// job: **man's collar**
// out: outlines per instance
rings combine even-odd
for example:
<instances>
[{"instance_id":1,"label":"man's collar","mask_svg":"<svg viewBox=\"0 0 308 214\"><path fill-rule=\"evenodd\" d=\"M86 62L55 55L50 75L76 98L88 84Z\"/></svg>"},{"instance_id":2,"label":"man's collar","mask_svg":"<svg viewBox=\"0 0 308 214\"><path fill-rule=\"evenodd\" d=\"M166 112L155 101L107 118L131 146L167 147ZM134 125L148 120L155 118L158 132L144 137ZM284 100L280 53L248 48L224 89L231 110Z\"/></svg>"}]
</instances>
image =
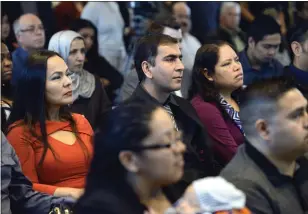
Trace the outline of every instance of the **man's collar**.
<instances>
[{"instance_id":1,"label":"man's collar","mask_svg":"<svg viewBox=\"0 0 308 214\"><path fill-rule=\"evenodd\" d=\"M144 87L140 82L136 89L136 95L144 97L147 97L147 99L151 100L151 101L160 105L165 105L170 103L174 105L179 106L175 99L173 94L171 93L168 97L167 99L163 104L158 102L158 100L151 95Z\"/></svg>"},{"instance_id":2,"label":"man's collar","mask_svg":"<svg viewBox=\"0 0 308 214\"><path fill-rule=\"evenodd\" d=\"M273 163L272 163L260 152L246 140L245 144L245 148L246 152L250 158L254 161L256 165L258 165L261 170L265 173L268 179L273 185L278 186L282 185L293 180L293 178L292 177L281 174L277 168L275 167Z\"/></svg>"}]
</instances>

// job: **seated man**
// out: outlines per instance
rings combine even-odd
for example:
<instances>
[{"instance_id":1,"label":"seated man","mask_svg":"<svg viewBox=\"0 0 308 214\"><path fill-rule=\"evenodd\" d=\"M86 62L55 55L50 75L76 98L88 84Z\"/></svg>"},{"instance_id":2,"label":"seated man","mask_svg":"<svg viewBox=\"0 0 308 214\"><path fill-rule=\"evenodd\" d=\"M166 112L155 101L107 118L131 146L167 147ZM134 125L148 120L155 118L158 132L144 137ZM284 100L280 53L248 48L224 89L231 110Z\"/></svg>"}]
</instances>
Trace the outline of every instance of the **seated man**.
<instances>
[{"instance_id":1,"label":"seated man","mask_svg":"<svg viewBox=\"0 0 308 214\"><path fill-rule=\"evenodd\" d=\"M281 77L277 77L254 83L246 88L240 108L240 115L247 139L246 143L239 148L237 153L233 159L220 174L223 177L245 193L247 198L247 207L255 214L297 214L308 213L308 159L303 155L308 152L308 105L306 99L293 83Z\"/></svg>"},{"instance_id":2,"label":"seated man","mask_svg":"<svg viewBox=\"0 0 308 214\"><path fill-rule=\"evenodd\" d=\"M180 25L176 22L174 18L166 19L163 23L159 22L152 22L147 31L147 34L164 34L172 37L178 40L178 41L180 45L182 41L182 32L180 28ZM124 101L129 98L137 87L139 83L138 76L136 71L134 68L130 70L129 69L127 74L125 74L125 76L123 84L120 90L120 93L117 101L120 102ZM182 94L180 90L174 92L177 94L175 95L182 96Z\"/></svg>"},{"instance_id":3,"label":"seated man","mask_svg":"<svg viewBox=\"0 0 308 214\"><path fill-rule=\"evenodd\" d=\"M13 64L12 80L11 81L13 86L17 85L17 81L22 72L27 60L28 54L29 51L38 50L43 48L45 43L45 32L44 27L41 20L37 16L33 14L24 14L17 19L14 23L13 27L17 42L20 47L15 50L12 54Z\"/></svg>"},{"instance_id":4,"label":"seated man","mask_svg":"<svg viewBox=\"0 0 308 214\"><path fill-rule=\"evenodd\" d=\"M160 105L165 108L173 120L175 129L183 131L183 141L187 148L185 155L185 171L182 181L173 186L175 188L170 188L170 192L174 195L174 199L178 199L184 191L187 186L194 180L208 176L216 175L217 171L214 167L211 148L210 141L204 128L198 117L196 112L189 101L188 101L171 93L180 89L184 67L182 61L182 56L178 41L172 37L162 34L155 34L142 37L137 45L134 61L139 80L139 84L133 94L126 102L142 101L143 102L151 102Z\"/></svg>"},{"instance_id":5,"label":"seated man","mask_svg":"<svg viewBox=\"0 0 308 214\"><path fill-rule=\"evenodd\" d=\"M17 156L12 146L8 142L4 134L1 132L1 214L8 214L14 213L18 214L20 213L27 214L48 214L54 205L63 203L70 204L73 202L73 199L67 198L60 198L51 196L37 192L32 189L32 184L24 175L21 170L20 164Z\"/></svg>"},{"instance_id":6,"label":"seated man","mask_svg":"<svg viewBox=\"0 0 308 214\"><path fill-rule=\"evenodd\" d=\"M210 40L220 40L228 42L228 43L234 47L237 52L238 52L242 51L245 47L246 43L246 36L244 32L239 28L239 26L241 15L241 8L239 4L240 3L232 2L223 2L221 7L220 14L220 24L219 28L215 31L209 34L207 39Z\"/></svg>"},{"instance_id":7,"label":"seated man","mask_svg":"<svg viewBox=\"0 0 308 214\"><path fill-rule=\"evenodd\" d=\"M177 2L173 4L172 8L173 14L177 22L180 24L182 32L182 51L184 68L183 79L181 87L181 91L184 99L188 97L188 91L191 84L192 69L194 64L195 58L197 51L201 46L201 44L198 40L197 38L190 34L191 28L191 11L190 9L185 2Z\"/></svg>"},{"instance_id":8,"label":"seated man","mask_svg":"<svg viewBox=\"0 0 308 214\"><path fill-rule=\"evenodd\" d=\"M298 85L299 89L304 93L305 97L308 98L308 22L306 23L301 25L296 28L292 34L291 38L290 39L290 43L293 54L293 63L289 66L285 67L284 72L285 76L293 78Z\"/></svg>"},{"instance_id":9,"label":"seated man","mask_svg":"<svg viewBox=\"0 0 308 214\"><path fill-rule=\"evenodd\" d=\"M241 52L239 54L240 61L242 65L244 73L244 85L249 85L254 81L259 79L263 79L282 75L283 71L283 67L281 63L276 60L275 57L281 43L281 36L280 27L278 23L272 17L265 15L259 15L253 22L250 26L247 37L248 37L248 43L246 48Z\"/></svg>"}]
</instances>

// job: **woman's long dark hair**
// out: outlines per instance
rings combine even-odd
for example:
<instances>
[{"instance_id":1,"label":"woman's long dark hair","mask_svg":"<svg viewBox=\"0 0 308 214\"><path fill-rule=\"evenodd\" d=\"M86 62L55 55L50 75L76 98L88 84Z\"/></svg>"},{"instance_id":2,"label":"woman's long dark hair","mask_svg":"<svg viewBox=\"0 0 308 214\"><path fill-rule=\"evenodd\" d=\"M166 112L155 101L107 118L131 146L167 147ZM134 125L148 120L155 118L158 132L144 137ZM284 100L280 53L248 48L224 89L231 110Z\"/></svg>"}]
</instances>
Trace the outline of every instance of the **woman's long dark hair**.
<instances>
[{"instance_id":1,"label":"woman's long dark hair","mask_svg":"<svg viewBox=\"0 0 308 214\"><path fill-rule=\"evenodd\" d=\"M130 185L127 180L127 171L123 166L119 160L119 153L123 150L136 146L140 146L142 142L150 133L149 123L152 119L153 112L159 107L157 105L146 103L133 102L123 104L111 111L106 122L108 125L103 133L97 133L95 136L94 156L91 165L87 179L86 191L80 202L77 206L77 211L79 206L90 205L86 202L93 201L99 202L101 195L96 193L100 191L111 192L116 195L119 200L130 206L132 210L128 210L124 213L134 213L132 209L140 208L138 213L143 213L144 207L140 202L140 200Z\"/></svg>"},{"instance_id":2,"label":"woman's long dark hair","mask_svg":"<svg viewBox=\"0 0 308 214\"><path fill-rule=\"evenodd\" d=\"M88 58L97 58L99 57L98 46L98 34L97 29L90 21L83 19L76 19L76 20L72 22L70 26L70 30L77 32L84 28L90 28L94 30L94 33L93 44L90 50L88 50L87 55Z\"/></svg>"},{"instance_id":3,"label":"woman's long dark hair","mask_svg":"<svg viewBox=\"0 0 308 214\"><path fill-rule=\"evenodd\" d=\"M204 75L204 69L207 69L209 75L215 74L215 66L218 62L219 58L219 48L225 45L233 46L224 41L209 41L197 50L193 68L191 85L189 90L188 97L190 101L195 95L200 95L203 100L207 102L214 102L217 106L221 112L224 118L229 118L229 116L225 110L221 106L219 99L219 91L215 85L214 81L209 81ZM233 97L238 101L234 96L238 91L233 91Z\"/></svg>"},{"instance_id":4,"label":"woman's long dark hair","mask_svg":"<svg viewBox=\"0 0 308 214\"><path fill-rule=\"evenodd\" d=\"M45 158L48 149L50 149L56 159L56 155L53 149L48 142L47 137L46 124L46 120L49 119L47 114L45 94L46 82L47 62L49 58L56 56L61 57L56 52L45 50L41 50L32 53L29 55L26 67L22 72L21 76L18 82L16 90L14 94L14 98L11 115L10 115L8 124L11 125L8 130L7 133L11 131L14 127L22 125L29 129L31 135L43 143L44 148L43 150L43 154L39 162L39 167L41 167ZM61 106L59 114L62 121L69 121L73 132L76 135L77 141L83 149L86 159L90 160L87 148L80 138L75 121L70 113L66 111ZM37 133L35 128L38 124L40 128L40 133ZM20 123L12 125L12 124L20 120L22 121Z\"/></svg>"}]
</instances>

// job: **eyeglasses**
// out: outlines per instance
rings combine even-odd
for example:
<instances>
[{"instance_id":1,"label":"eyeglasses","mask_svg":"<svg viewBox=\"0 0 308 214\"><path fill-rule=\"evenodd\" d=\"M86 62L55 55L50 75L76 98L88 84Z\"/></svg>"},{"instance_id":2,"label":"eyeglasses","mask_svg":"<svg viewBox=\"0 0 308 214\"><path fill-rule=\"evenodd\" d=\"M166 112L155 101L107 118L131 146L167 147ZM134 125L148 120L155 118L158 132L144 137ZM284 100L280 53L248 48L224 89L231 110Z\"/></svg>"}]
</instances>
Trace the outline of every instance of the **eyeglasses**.
<instances>
[{"instance_id":1,"label":"eyeglasses","mask_svg":"<svg viewBox=\"0 0 308 214\"><path fill-rule=\"evenodd\" d=\"M156 150L170 148L174 145L174 146L180 141L182 141L182 131L176 131L176 135L175 139L170 142L171 143L165 144L160 144L144 146L143 145L139 146L131 146L128 148L126 149L138 152L146 150Z\"/></svg>"},{"instance_id":2,"label":"eyeglasses","mask_svg":"<svg viewBox=\"0 0 308 214\"><path fill-rule=\"evenodd\" d=\"M41 25L37 27L37 28L33 26L25 29L20 29L20 32L24 32L22 33L28 32L32 34L33 34L38 31L43 32L45 32L45 28Z\"/></svg>"}]
</instances>

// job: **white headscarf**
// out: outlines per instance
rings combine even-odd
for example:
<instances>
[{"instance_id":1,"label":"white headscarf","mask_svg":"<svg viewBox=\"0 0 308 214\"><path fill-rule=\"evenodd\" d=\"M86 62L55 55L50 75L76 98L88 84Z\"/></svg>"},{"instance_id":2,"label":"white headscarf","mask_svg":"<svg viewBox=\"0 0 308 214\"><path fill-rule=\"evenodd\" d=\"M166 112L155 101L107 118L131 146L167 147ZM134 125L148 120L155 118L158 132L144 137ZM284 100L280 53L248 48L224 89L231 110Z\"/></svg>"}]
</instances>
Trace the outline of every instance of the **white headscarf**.
<instances>
[{"instance_id":1,"label":"white headscarf","mask_svg":"<svg viewBox=\"0 0 308 214\"><path fill-rule=\"evenodd\" d=\"M66 63L67 65L68 63L68 59L70 51L71 45L74 39L79 38L83 39L83 37L79 34L73 31L69 30L66 30L58 32L52 36L49 42L48 49L49 50L56 52L63 58ZM95 89L95 79L94 75L83 69L81 72L74 72L72 76L71 74L72 84L73 98L74 102L79 96L86 98L87 98L91 97Z\"/></svg>"}]
</instances>

